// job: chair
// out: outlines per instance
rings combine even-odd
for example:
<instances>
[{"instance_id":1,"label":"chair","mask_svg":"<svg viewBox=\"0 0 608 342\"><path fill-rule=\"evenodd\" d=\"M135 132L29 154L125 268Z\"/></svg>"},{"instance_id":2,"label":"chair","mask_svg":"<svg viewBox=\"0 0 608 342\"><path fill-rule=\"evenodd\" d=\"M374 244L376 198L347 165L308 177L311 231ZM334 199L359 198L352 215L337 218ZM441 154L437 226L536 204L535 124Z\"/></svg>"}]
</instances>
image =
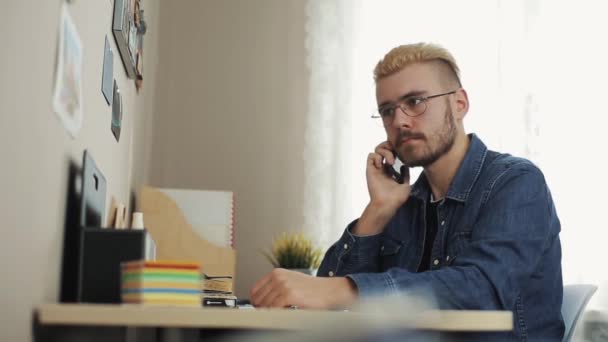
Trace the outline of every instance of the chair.
<instances>
[{"instance_id":1,"label":"chair","mask_svg":"<svg viewBox=\"0 0 608 342\"><path fill-rule=\"evenodd\" d=\"M561 311L565 326L563 342L570 342L574 334L576 325L587 304L597 289L598 286L586 284L576 284L572 285L565 285L563 291L563 302Z\"/></svg>"}]
</instances>

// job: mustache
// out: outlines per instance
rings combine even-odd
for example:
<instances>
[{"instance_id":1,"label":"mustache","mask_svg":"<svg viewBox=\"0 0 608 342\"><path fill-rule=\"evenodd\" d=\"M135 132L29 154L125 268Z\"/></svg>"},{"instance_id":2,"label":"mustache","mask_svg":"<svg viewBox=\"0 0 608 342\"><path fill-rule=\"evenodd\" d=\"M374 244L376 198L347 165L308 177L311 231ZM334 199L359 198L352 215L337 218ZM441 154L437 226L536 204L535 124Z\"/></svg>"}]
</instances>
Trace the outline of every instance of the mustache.
<instances>
[{"instance_id":1,"label":"mustache","mask_svg":"<svg viewBox=\"0 0 608 342\"><path fill-rule=\"evenodd\" d=\"M413 138L418 139L425 139L425 138L424 134L420 133L417 133L409 131L400 131L398 136L397 139L397 144L400 145L403 140L409 138L409 139Z\"/></svg>"}]
</instances>

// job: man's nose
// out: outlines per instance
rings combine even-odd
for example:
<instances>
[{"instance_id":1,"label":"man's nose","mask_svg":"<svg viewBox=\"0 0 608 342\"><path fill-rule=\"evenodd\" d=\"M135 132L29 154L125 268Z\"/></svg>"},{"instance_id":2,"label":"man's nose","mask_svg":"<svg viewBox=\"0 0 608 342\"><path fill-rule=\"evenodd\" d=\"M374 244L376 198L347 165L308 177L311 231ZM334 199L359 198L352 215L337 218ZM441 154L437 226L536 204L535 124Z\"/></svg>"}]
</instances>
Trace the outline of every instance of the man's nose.
<instances>
[{"instance_id":1,"label":"man's nose","mask_svg":"<svg viewBox=\"0 0 608 342\"><path fill-rule=\"evenodd\" d=\"M395 111L393 119L392 125L396 127L406 127L411 128L412 126L413 120L414 118L406 114L404 110L399 106L399 107L395 108Z\"/></svg>"}]
</instances>

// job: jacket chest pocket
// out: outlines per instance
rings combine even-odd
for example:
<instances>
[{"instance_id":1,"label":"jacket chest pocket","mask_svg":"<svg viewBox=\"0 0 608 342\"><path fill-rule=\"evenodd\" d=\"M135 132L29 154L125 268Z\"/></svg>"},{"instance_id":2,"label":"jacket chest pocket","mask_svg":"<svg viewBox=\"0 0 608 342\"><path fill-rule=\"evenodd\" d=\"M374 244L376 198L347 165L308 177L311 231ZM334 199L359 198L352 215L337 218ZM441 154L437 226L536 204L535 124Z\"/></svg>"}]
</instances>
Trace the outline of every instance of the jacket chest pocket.
<instances>
[{"instance_id":1,"label":"jacket chest pocket","mask_svg":"<svg viewBox=\"0 0 608 342\"><path fill-rule=\"evenodd\" d=\"M404 248L403 243L390 240L385 240L381 246L379 251L380 261L381 270L387 270L392 267L396 267L400 266L400 260L402 249Z\"/></svg>"},{"instance_id":2,"label":"jacket chest pocket","mask_svg":"<svg viewBox=\"0 0 608 342\"><path fill-rule=\"evenodd\" d=\"M457 257L467 249L471 242L471 231L464 231L459 231L449 234L446 244L446 254L447 264L451 265Z\"/></svg>"}]
</instances>

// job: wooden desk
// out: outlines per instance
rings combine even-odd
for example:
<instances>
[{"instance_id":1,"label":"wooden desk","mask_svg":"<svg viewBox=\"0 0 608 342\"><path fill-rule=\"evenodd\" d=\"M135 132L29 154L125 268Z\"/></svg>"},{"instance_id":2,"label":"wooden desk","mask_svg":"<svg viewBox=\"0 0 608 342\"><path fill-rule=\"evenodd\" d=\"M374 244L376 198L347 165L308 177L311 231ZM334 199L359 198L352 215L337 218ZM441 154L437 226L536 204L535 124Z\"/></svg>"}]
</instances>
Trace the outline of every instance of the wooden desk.
<instances>
[{"instance_id":1,"label":"wooden desk","mask_svg":"<svg viewBox=\"0 0 608 342\"><path fill-rule=\"evenodd\" d=\"M356 325L360 322L367 325L371 318L376 322L380 320L385 324L395 327L442 331L508 331L513 327L511 311L464 311L434 310L423 312L413 317L398 317L356 312L276 309L241 309L219 308L189 308L131 305L73 304L43 304L37 310L39 323L46 325L130 326L139 327L202 328L252 329L275 330L304 330L329 324L339 324Z\"/></svg>"},{"instance_id":2,"label":"wooden desk","mask_svg":"<svg viewBox=\"0 0 608 342\"><path fill-rule=\"evenodd\" d=\"M328 311L276 309L189 308L133 305L129 304L119 305L87 304L45 304L38 307L36 311L38 324L42 326L65 326L158 328L250 330L298 330L323 329L337 326L363 330L373 328L392 328L450 332L510 331L513 325L512 313L508 311L464 311L432 310L402 317L360 312Z\"/></svg>"}]
</instances>

